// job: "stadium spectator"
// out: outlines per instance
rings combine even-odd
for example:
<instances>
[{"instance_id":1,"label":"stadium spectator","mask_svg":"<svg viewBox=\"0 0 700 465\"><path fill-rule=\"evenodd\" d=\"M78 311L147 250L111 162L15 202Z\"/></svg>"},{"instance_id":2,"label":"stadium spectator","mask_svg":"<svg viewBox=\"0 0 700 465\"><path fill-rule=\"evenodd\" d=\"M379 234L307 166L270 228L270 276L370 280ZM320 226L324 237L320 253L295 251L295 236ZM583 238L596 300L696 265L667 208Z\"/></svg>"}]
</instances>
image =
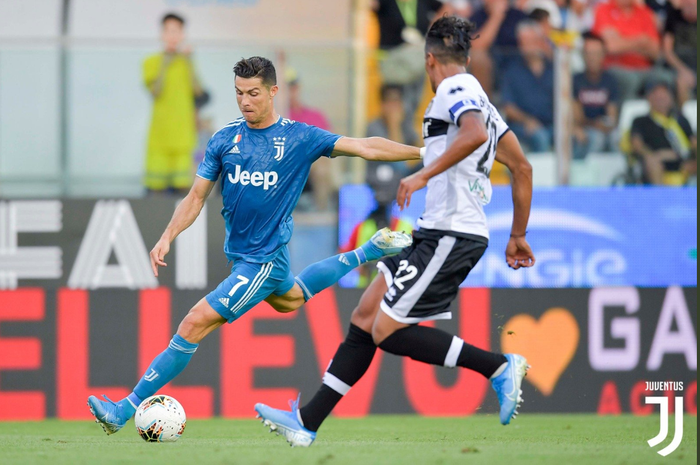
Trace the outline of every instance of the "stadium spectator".
<instances>
[{"instance_id":1,"label":"stadium spectator","mask_svg":"<svg viewBox=\"0 0 700 465\"><path fill-rule=\"evenodd\" d=\"M329 211L332 197L334 193L331 160L322 156L318 161L311 166L309 180L304 188L299 205L302 209L309 209L319 211ZM320 110L307 106L302 99L302 89L298 73L292 68L288 68L285 73L289 96L289 119L311 125L330 132L331 128L326 115Z\"/></svg>"},{"instance_id":2,"label":"stadium spectator","mask_svg":"<svg viewBox=\"0 0 700 465\"><path fill-rule=\"evenodd\" d=\"M631 131L631 146L634 154L643 164L643 182L651 184L657 184L680 185L685 183L690 175L696 175L696 161L697 139L687 119L674 111L674 102L672 90L665 81L657 81L650 84L647 89L647 96L650 106L650 114L634 119Z\"/></svg>"},{"instance_id":3,"label":"stadium spectator","mask_svg":"<svg viewBox=\"0 0 700 465\"><path fill-rule=\"evenodd\" d=\"M569 0L568 8L565 9L564 22L564 29L570 31L582 34L592 29L594 22L594 13L593 0Z\"/></svg>"},{"instance_id":4,"label":"stadium spectator","mask_svg":"<svg viewBox=\"0 0 700 465\"><path fill-rule=\"evenodd\" d=\"M650 8L634 0L610 0L598 5L595 12L595 19L592 32L603 38L607 51L606 66L615 77L619 85L622 100L635 98L648 80L671 79L669 73L662 69L653 67L660 54L660 42L654 14Z\"/></svg>"},{"instance_id":5,"label":"stadium spectator","mask_svg":"<svg viewBox=\"0 0 700 465\"><path fill-rule=\"evenodd\" d=\"M471 56L470 73L474 75L479 81L487 94L490 95L498 83L494 83L494 76L498 76L506 69L508 64L517 54L518 43L516 29L520 22L527 19L526 15L520 10L510 5L509 0L491 0L484 2L483 6L472 15L471 20L477 27L478 39L474 41Z\"/></svg>"},{"instance_id":6,"label":"stadium spectator","mask_svg":"<svg viewBox=\"0 0 700 465\"><path fill-rule=\"evenodd\" d=\"M605 47L603 41L592 33L585 33L584 38L583 52L585 64L585 71L574 76L573 84L575 125L574 130L574 158L581 159L591 152L601 152L609 149L611 133L616 126L618 111L618 93L617 84L613 76L602 68L605 58Z\"/></svg>"},{"instance_id":7,"label":"stadium spectator","mask_svg":"<svg viewBox=\"0 0 700 465\"><path fill-rule=\"evenodd\" d=\"M502 99L509 125L516 135L531 151L538 152L551 151L554 119L553 99L554 75L552 63L547 59L548 43L539 25L529 19L519 24L517 32L518 43L521 56L512 61L503 76Z\"/></svg>"},{"instance_id":8,"label":"stadium spectator","mask_svg":"<svg viewBox=\"0 0 700 465\"><path fill-rule=\"evenodd\" d=\"M187 191L192 181L193 153L197 139L197 133L195 109L195 99L204 94L197 78L191 58L191 47L184 45L185 36L184 32L185 20L180 16L170 13L161 20L161 37L163 44L163 51L147 58L143 64L143 79L153 98L153 110L148 142L145 184L149 191Z\"/></svg>"},{"instance_id":9,"label":"stadium spectator","mask_svg":"<svg viewBox=\"0 0 700 465\"><path fill-rule=\"evenodd\" d=\"M691 93L697 88L697 5L696 0L678 0L676 7L669 0L666 5L667 16L663 36L663 50L665 59L668 64L676 73L676 82L679 104L682 104L691 97Z\"/></svg>"},{"instance_id":10,"label":"stadium spectator","mask_svg":"<svg viewBox=\"0 0 700 465\"><path fill-rule=\"evenodd\" d=\"M420 140L414 129L412 121L407 117L403 104L403 91L402 87L397 85L385 84L381 89L380 93L381 101L381 113L379 117L369 123L367 129L367 137L382 137L387 138L393 141L416 146Z\"/></svg>"},{"instance_id":11,"label":"stadium spectator","mask_svg":"<svg viewBox=\"0 0 700 465\"><path fill-rule=\"evenodd\" d=\"M424 52L423 47L424 37L434 18L453 11L449 2L444 3L438 0L372 0L372 7L378 19L380 36L380 69L383 83L403 85L404 91L404 108L410 120L420 103L425 83L424 68Z\"/></svg>"}]
</instances>

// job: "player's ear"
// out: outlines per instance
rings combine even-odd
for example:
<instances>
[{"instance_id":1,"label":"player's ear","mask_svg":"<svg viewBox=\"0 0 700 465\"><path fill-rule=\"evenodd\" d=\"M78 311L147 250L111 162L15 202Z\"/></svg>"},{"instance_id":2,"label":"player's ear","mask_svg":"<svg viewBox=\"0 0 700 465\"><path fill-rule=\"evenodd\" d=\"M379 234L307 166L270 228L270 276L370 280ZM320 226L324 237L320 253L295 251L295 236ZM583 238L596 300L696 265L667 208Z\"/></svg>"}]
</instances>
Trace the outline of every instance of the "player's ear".
<instances>
[{"instance_id":1,"label":"player's ear","mask_svg":"<svg viewBox=\"0 0 700 465\"><path fill-rule=\"evenodd\" d=\"M279 89L280 88L276 85L274 85L269 88L270 96L273 97L275 96Z\"/></svg>"},{"instance_id":2,"label":"player's ear","mask_svg":"<svg viewBox=\"0 0 700 465\"><path fill-rule=\"evenodd\" d=\"M465 63L465 68L468 68L471 60L471 57L469 56L468 55Z\"/></svg>"}]
</instances>

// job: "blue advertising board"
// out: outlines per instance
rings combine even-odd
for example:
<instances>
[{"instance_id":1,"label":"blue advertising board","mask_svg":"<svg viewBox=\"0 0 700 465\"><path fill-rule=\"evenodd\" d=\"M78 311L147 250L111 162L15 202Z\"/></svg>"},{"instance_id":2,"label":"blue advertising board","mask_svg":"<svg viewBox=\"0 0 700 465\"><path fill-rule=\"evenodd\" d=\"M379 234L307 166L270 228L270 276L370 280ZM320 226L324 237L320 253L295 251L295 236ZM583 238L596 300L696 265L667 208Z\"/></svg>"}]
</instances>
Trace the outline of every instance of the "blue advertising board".
<instances>
[{"instance_id":1,"label":"blue advertising board","mask_svg":"<svg viewBox=\"0 0 700 465\"><path fill-rule=\"evenodd\" d=\"M528 240L536 254L537 263L533 268L515 271L508 268L503 254L509 237L512 218L512 202L510 186L499 186L494 189L491 203L485 207L491 236L489 248L463 285L467 287L564 287L631 286L659 287L672 285L697 286L697 188L638 187L598 188L535 188L528 230ZM344 186L340 193L339 224L339 244L346 244L354 227L365 218L376 206L371 190L365 185ZM414 193L410 207L401 212L394 205L393 214L414 224L423 211L425 191ZM354 287L358 276L354 274L343 279L341 286Z\"/></svg>"}]
</instances>

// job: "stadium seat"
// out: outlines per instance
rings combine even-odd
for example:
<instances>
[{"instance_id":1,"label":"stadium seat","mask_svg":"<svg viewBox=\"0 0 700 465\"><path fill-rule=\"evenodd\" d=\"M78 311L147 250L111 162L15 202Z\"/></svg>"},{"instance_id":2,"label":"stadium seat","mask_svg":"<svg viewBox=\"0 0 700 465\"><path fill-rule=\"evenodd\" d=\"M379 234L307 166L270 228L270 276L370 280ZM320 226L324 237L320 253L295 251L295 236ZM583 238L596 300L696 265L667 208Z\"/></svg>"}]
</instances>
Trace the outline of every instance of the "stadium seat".
<instances>
[{"instance_id":1,"label":"stadium seat","mask_svg":"<svg viewBox=\"0 0 700 465\"><path fill-rule=\"evenodd\" d=\"M682 109L682 113L689 122L694 132L697 133L697 100L691 100L684 103Z\"/></svg>"},{"instance_id":2,"label":"stadium seat","mask_svg":"<svg viewBox=\"0 0 700 465\"><path fill-rule=\"evenodd\" d=\"M627 162L624 154L617 152L609 153L591 153L583 160L573 160L571 165L570 176L570 186L610 186L618 175L624 174L627 168Z\"/></svg>"},{"instance_id":3,"label":"stadium seat","mask_svg":"<svg viewBox=\"0 0 700 465\"><path fill-rule=\"evenodd\" d=\"M526 155L533 168L533 185L540 187L553 187L557 185L557 162L554 153L548 152L543 153L530 153Z\"/></svg>"},{"instance_id":4,"label":"stadium seat","mask_svg":"<svg viewBox=\"0 0 700 465\"><path fill-rule=\"evenodd\" d=\"M618 134L622 136L631 129L634 119L640 116L643 116L649 113L649 104L647 100L643 99L638 99L636 100L628 100L624 102L621 107L618 128Z\"/></svg>"}]
</instances>

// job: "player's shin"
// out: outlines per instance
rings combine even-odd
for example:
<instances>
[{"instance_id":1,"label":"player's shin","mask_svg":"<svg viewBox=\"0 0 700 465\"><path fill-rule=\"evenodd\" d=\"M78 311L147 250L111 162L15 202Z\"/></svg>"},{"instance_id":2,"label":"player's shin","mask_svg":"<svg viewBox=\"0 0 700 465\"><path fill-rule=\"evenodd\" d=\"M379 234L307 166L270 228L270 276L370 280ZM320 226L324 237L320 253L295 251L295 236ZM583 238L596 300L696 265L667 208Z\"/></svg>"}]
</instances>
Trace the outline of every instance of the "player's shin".
<instances>
[{"instance_id":1,"label":"player's shin","mask_svg":"<svg viewBox=\"0 0 700 465\"><path fill-rule=\"evenodd\" d=\"M132 392L126 399L131 406L135 410L143 400L153 395L166 384L176 377L187 365L192 357L199 344L190 343L176 333L166 349L154 359Z\"/></svg>"},{"instance_id":2,"label":"player's shin","mask_svg":"<svg viewBox=\"0 0 700 465\"><path fill-rule=\"evenodd\" d=\"M479 373L488 378L501 371L507 362L504 355L483 350L466 343L460 338L438 329L424 326L413 325L396 331L381 342L379 346L382 350L396 355L407 356L415 360L431 364L453 368L457 366L470 369Z\"/></svg>"},{"instance_id":3,"label":"player's shin","mask_svg":"<svg viewBox=\"0 0 700 465\"><path fill-rule=\"evenodd\" d=\"M306 429L316 432L322 423L336 405L356 382L362 377L369 367L376 351L376 347L372 339L372 335L351 323L348 335L335 354L323 378L323 383L312 399L299 411L303 425Z\"/></svg>"}]
</instances>

